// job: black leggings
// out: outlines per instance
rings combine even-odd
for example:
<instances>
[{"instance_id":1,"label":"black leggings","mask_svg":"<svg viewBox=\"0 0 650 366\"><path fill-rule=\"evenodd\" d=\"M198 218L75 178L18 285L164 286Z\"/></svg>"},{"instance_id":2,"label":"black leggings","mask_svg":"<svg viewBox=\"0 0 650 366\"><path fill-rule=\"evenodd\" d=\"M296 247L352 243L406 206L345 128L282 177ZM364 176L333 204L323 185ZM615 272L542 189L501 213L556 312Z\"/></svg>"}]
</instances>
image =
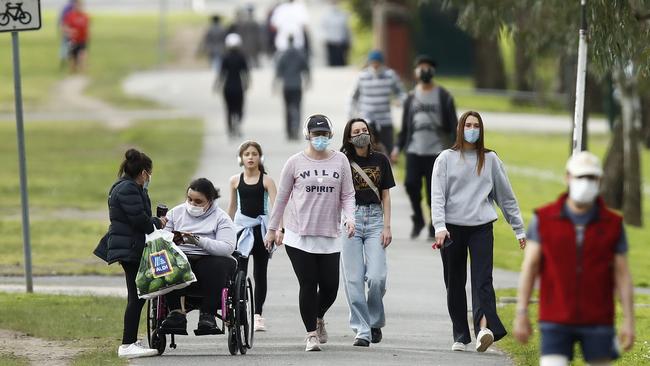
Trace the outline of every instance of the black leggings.
<instances>
[{"instance_id":1,"label":"black leggings","mask_svg":"<svg viewBox=\"0 0 650 366\"><path fill-rule=\"evenodd\" d=\"M470 259L473 319L475 336L480 330L480 320L485 315L487 322L487 327L493 332L495 342L506 335L506 331L497 314L495 295L492 279L493 263L493 230L492 223L476 226L462 226L446 224L452 241L451 245L441 251L443 266L443 276L447 291L447 306L452 321L454 342L471 343L470 333L467 320L467 302L465 289L467 276L467 256L469 248Z\"/></svg>"},{"instance_id":2,"label":"black leggings","mask_svg":"<svg viewBox=\"0 0 650 366\"><path fill-rule=\"evenodd\" d=\"M315 331L317 327L317 318L323 318L326 312L336 299L337 295L339 280L339 263L340 253L322 254L309 253L289 246L285 246L294 270L298 279L300 288L299 293L299 306L302 319L307 332Z\"/></svg>"},{"instance_id":3,"label":"black leggings","mask_svg":"<svg viewBox=\"0 0 650 366\"><path fill-rule=\"evenodd\" d=\"M253 267L253 273L255 284L254 291L255 313L261 315L263 310L263 306L267 295L267 272L270 255L264 245L261 233L261 226L253 227L254 245L250 254L249 258L240 258L241 268L247 269L250 256L254 256Z\"/></svg>"},{"instance_id":4,"label":"black leggings","mask_svg":"<svg viewBox=\"0 0 650 366\"><path fill-rule=\"evenodd\" d=\"M131 344L137 341L137 337L141 311L146 301L138 298L137 289L135 280L139 267L139 262L120 262L125 274L126 283L128 292L127 300L127 304L124 315L124 323L122 344Z\"/></svg>"},{"instance_id":5,"label":"black leggings","mask_svg":"<svg viewBox=\"0 0 650 366\"><path fill-rule=\"evenodd\" d=\"M197 276L197 282L185 288L174 291L166 295L167 304L170 310L176 310L181 309L180 297L189 292L197 292L201 294L202 299L201 301L200 312L215 315L220 306L221 296L221 290L227 286L227 282L234 272L236 265L234 258L228 257L205 255L188 256L193 273Z\"/></svg>"},{"instance_id":6,"label":"black leggings","mask_svg":"<svg viewBox=\"0 0 650 366\"><path fill-rule=\"evenodd\" d=\"M285 107L286 133L289 139L298 139L300 131L301 105L302 93L301 89L284 89L283 92Z\"/></svg>"},{"instance_id":7,"label":"black leggings","mask_svg":"<svg viewBox=\"0 0 650 366\"><path fill-rule=\"evenodd\" d=\"M235 119L240 125L243 115L244 94L242 90L224 90L224 98L226 103L227 109L227 120L228 130L230 133L234 132L233 127L234 129Z\"/></svg>"}]
</instances>

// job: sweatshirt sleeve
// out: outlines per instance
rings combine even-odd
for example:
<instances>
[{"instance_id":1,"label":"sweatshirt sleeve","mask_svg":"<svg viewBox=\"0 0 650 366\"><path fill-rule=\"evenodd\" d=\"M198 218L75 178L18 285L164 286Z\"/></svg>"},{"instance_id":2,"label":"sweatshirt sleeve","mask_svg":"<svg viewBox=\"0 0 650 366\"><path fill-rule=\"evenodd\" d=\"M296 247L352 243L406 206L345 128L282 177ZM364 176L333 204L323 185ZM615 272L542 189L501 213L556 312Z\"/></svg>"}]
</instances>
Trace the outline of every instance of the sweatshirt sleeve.
<instances>
[{"instance_id":1,"label":"sweatshirt sleeve","mask_svg":"<svg viewBox=\"0 0 650 366\"><path fill-rule=\"evenodd\" d=\"M355 197L355 191L352 176L351 168L347 157L343 156L342 163L342 177L341 196L340 196L343 215L345 221L350 221L355 222L355 206L356 202ZM342 153L338 153L342 155Z\"/></svg>"},{"instance_id":2,"label":"sweatshirt sleeve","mask_svg":"<svg viewBox=\"0 0 650 366\"><path fill-rule=\"evenodd\" d=\"M349 118L354 118L356 115L358 108L358 103L360 96L360 79L356 79L353 91L348 108L347 114Z\"/></svg>"},{"instance_id":3,"label":"sweatshirt sleeve","mask_svg":"<svg viewBox=\"0 0 650 366\"><path fill-rule=\"evenodd\" d=\"M499 206L507 222L510 224L516 235L517 239L521 239L526 237L524 225L522 217L516 198L509 181L502 161L493 152L489 155L493 155L492 164L492 174L493 186L491 195Z\"/></svg>"},{"instance_id":4,"label":"sweatshirt sleeve","mask_svg":"<svg viewBox=\"0 0 650 366\"><path fill-rule=\"evenodd\" d=\"M276 230L280 229L279 225L282 218L294 185L294 159L290 158L285 165L282 170L275 201L273 207L268 226L268 230Z\"/></svg>"},{"instance_id":5,"label":"sweatshirt sleeve","mask_svg":"<svg viewBox=\"0 0 650 366\"><path fill-rule=\"evenodd\" d=\"M206 237L200 237L197 245L205 250L210 254L216 256L230 256L235 249L236 239L236 233L233 222L230 219L223 211L217 218L215 239L211 239Z\"/></svg>"},{"instance_id":6,"label":"sweatshirt sleeve","mask_svg":"<svg viewBox=\"0 0 650 366\"><path fill-rule=\"evenodd\" d=\"M398 132L397 140L395 145L401 152L406 146L406 141L408 137L407 134L409 133L408 129L408 125L410 122L409 118L411 114L410 112L413 96L409 93L405 101L404 101L402 114L401 127L399 134ZM388 152L389 154L392 152Z\"/></svg>"},{"instance_id":7,"label":"sweatshirt sleeve","mask_svg":"<svg viewBox=\"0 0 650 366\"><path fill-rule=\"evenodd\" d=\"M431 185L431 208L432 222L436 233L447 230L445 224L445 211L447 187L447 159L448 153L444 152L443 151L435 161L432 174Z\"/></svg>"}]
</instances>

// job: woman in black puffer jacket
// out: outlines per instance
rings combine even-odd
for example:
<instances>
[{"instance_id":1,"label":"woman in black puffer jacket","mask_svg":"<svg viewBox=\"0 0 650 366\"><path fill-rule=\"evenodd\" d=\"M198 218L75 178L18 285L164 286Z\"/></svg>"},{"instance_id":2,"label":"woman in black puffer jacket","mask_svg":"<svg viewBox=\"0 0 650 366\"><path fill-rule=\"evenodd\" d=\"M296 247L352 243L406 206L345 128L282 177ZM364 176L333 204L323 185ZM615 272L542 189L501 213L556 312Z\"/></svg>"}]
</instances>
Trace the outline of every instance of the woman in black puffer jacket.
<instances>
[{"instance_id":1,"label":"woman in black puffer jacket","mask_svg":"<svg viewBox=\"0 0 650 366\"><path fill-rule=\"evenodd\" d=\"M141 311L145 301L138 298L135 280L145 243L145 235L153 232L155 228L164 228L167 219L152 217L151 204L147 189L151 180L152 170L152 161L146 154L134 149L129 149L125 154L125 159L121 164L118 174L119 179L111 187L108 200L110 223L107 239L107 248L106 259L108 263L119 262L124 269L128 294L128 300L124 317L124 327L122 344L118 349L118 356L125 358L143 357L157 355L157 351L143 346L137 339L137 334Z\"/></svg>"}]
</instances>

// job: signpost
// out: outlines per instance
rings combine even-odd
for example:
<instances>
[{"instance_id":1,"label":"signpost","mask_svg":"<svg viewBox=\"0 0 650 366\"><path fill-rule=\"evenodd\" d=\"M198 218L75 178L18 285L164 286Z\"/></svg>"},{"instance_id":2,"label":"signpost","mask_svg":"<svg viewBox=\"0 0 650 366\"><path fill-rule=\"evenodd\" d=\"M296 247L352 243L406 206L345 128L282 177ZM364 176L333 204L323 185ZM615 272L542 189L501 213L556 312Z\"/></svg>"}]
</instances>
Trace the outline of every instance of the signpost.
<instances>
[{"instance_id":1,"label":"signpost","mask_svg":"<svg viewBox=\"0 0 650 366\"><path fill-rule=\"evenodd\" d=\"M40 0L0 0L0 32L11 32L12 40L13 65L17 134L21 199L22 209L22 226L25 264L26 292L33 292L31 253L29 221L29 211L27 185L23 119L22 99L18 32L41 29L41 21Z\"/></svg>"},{"instance_id":2,"label":"signpost","mask_svg":"<svg viewBox=\"0 0 650 366\"><path fill-rule=\"evenodd\" d=\"M587 66L587 29L586 6L586 0L581 0L581 25L579 33L579 43L576 88L576 95L574 115L574 122L573 141L572 154L574 155L584 149L583 139L584 117L585 86Z\"/></svg>"}]
</instances>

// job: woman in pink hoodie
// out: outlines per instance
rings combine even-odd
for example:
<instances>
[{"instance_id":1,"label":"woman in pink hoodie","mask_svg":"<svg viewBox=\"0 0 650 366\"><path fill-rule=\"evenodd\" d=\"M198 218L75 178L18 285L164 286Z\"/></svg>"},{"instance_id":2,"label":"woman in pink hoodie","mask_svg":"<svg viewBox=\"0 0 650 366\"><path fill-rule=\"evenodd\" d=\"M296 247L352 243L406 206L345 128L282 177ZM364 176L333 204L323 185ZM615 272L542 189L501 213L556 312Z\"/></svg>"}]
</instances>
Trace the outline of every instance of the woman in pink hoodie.
<instances>
[{"instance_id":1,"label":"woman in pink hoodie","mask_svg":"<svg viewBox=\"0 0 650 366\"><path fill-rule=\"evenodd\" d=\"M305 121L303 132L309 143L306 149L289 158L282 171L275 203L271 216L264 244L269 248L275 243L279 245L284 244L299 282L300 289L299 298L300 313L307 332L305 351L320 351L320 344L328 342L323 318L326 312L336 299L339 279L339 260L341 248L339 237L342 221L348 238L353 236L355 227L355 194L349 162L344 154L328 148L332 135L332 124L325 115L312 115ZM284 215L285 228L279 228Z\"/></svg>"}]
</instances>

